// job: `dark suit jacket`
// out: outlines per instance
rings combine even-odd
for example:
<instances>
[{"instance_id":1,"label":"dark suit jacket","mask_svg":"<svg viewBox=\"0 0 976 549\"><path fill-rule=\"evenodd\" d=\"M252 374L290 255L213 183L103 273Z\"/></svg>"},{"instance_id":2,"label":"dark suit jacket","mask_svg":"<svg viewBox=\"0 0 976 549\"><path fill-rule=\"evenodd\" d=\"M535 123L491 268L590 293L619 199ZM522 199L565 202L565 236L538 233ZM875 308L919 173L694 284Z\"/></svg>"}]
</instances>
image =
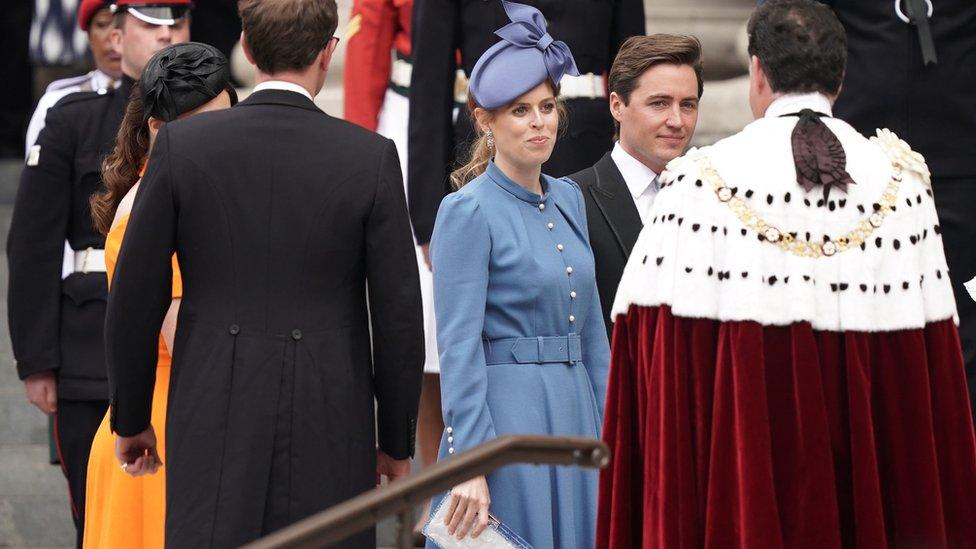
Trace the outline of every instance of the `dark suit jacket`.
<instances>
[{"instance_id":1,"label":"dark suit jacket","mask_svg":"<svg viewBox=\"0 0 976 549\"><path fill-rule=\"evenodd\" d=\"M374 487L376 445L396 459L412 455L424 353L421 300L416 260L394 142L322 112L302 94L270 89L255 93L234 108L167 124L159 134L128 225L112 284L106 319L106 346L112 396L112 429L130 436L148 427L160 325L171 299L171 254L177 252L184 288L175 341L167 423L167 539L182 546L236 546ZM376 542L366 533L361 536L364 547Z\"/></svg>"},{"instance_id":2,"label":"dark suit jacket","mask_svg":"<svg viewBox=\"0 0 976 549\"><path fill-rule=\"evenodd\" d=\"M468 145L475 135L466 106L462 107L453 123L455 71L460 67L469 77L479 57L499 39L493 32L510 22L504 11L501 0L417 0L414 4L412 43L413 70L411 79L408 166L409 207L416 237L419 243L429 242L440 201L450 191L449 174L458 161L466 161ZM580 73L607 74L622 42L631 36L645 34L644 0L518 0L540 10L546 18L549 33L556 39L566 42L572 52ZM600 153L612 145L613 121L607 108L607 98L574 98L566 101L570 125L557 141L553 154L543 168L544 173L556 177L564 176L590 165L598 159Z\"/></svg>"},{"instance_id":3,"label":"dark suit jacket","mask_svg":"<svg viewBox=\"0 0 976 549\"><path fill-rule=\"evenodd\" d=\"M595 259L597 284L608 332L612 335L612 321L610 314L617 288L630 253L642 228L641 220L632 196L610 153L608 152L593 166L569 176L581 186L584 196L590 240Z\"/></svg>"}]
</instances>

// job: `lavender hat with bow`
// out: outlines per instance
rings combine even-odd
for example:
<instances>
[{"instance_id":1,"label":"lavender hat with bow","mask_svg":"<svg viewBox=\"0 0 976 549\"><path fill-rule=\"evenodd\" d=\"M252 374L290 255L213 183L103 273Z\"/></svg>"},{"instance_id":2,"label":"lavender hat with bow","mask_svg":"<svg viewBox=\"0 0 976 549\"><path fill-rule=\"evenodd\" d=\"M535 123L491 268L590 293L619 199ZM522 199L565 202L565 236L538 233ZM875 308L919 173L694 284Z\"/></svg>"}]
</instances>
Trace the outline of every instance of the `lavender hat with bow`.
<instances>
[{"instance_id":1,"label":"lavender hat with bow","mask_svg":"<svg viewBox=\"0 0 976 549\"><path fill-rule=\"evenodd\" d=\"M480 57L471 74L469 90L479 106L488 109L494 109L506 105L546 80L550 80L557 85L565 74L579 75L572 53L564 42L555 40L548 32L543 14L534 7L502 0L506 14L513 21L495 32L502 40L492 46Z\"/></svg>"}]
</instances>

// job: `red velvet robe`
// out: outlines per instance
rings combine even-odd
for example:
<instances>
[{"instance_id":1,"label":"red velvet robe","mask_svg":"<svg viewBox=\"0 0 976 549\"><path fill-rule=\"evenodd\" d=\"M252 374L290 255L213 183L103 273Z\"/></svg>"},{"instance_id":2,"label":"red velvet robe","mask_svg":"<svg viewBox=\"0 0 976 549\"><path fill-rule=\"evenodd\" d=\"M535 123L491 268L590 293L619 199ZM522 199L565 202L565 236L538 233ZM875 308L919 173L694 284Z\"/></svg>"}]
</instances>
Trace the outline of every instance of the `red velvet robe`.
<instances>
[{"instance_id":1,"label":"red velvet robe","mask_svg":"<svg viewBox=\"0 0 976 549\"><path fill-rule=\"evenodd\" d=\"M672 316L670 307L633 307L615 323L604 435L614 458L601 474L598 547L647 548L976 547L976 448L957 331L951 319L927 325L924 329L875 333L814 331L808 322L769 328L754 322L723 322Z\"/></svg>"}]
</instances>

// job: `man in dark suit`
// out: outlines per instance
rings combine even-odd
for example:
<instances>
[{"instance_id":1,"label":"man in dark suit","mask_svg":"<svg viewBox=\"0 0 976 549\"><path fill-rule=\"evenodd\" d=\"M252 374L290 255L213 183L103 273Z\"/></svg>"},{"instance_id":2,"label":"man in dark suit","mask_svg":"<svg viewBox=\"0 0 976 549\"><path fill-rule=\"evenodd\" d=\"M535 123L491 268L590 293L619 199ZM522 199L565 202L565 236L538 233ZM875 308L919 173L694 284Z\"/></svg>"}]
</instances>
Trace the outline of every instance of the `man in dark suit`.
<instances>
[{"instance_id":1,"label":"man in dark suit","mask_svg":"<svg viewBox=\"0 0 976 549\"><path fill-rule=\"evenodd\" d=\"M414 3L412 46L413 64L411 80L407 175L410 214L416 239L426 256L436 214L442 198L451 190L449 176L454 167L467 161L469 144L474 140L474 131L467 105L466 77L456 82L456 71L469 76L480 56L500 39L493 33L510 22L500 0L419 0ZM550 34L566 42L574 57L581 76L562 78L560 95L565 102L571 123L558 140L552 155L543 167L544 172L553 176L564 176L590 165L612 142L613 123L606 111L606 75L614 55L626 38L645 33L644 0L515 0L539 9L545 17ZM453 119L452 114L457 102L461 105Z\"/></svg>"},{"instance_id":2,"label":"man in dark suit","mask_svg":"<svg viewBox=\"0 0 976 549\"><path fill-rule=\"evenodd\" d=\"M595 258L597 283L608 332L613 333L610 313L618 284L630 253L645 222L644 218L659 188L658 178L668 162L682 154L693 136L698 116L698 103L703 90L701 48L699 41L694 37L659 34L629 38L620 49L609 72L610 111L615 121L618 140L613 149L592 166L569 176L583 188L590 238Z\"/></svg>"},{"instance_id":3,"label":"man in dark suit","mask_svg":"<svg viewBox=\"0 0 976 549\"><path fill-rule=\"evenodd\" d=\"M117 434L117 454L126 471L135 475L151 473L159 466L150 412L158 333L170 300L171 256L176 251L185 287L175 338L167 424L167 543L182 546L236 547L375 487L377 476L406 476L413 447L424 354L421 301L416 261L396 150L392 141L319 111L311 99L322 87L336 43L337 9L333 0L241 0L244 54L257 66L257 84L252 95L234 108L167 124L158 134L129 224L113 280L106 318L106 344L111 394L111 427ZM369 530L347 540L342 547L373 547L375 536Z\"/></svg>"},{"instance_id":4,"label":"man in dark suit","mask_svg":"<svg viewBox=\"0 0 976 549\"><path fill-rule=\"evenodd\" d=\"M971 251L976 235L976 129L976 3L971 0L900 0L896 2L866 2L855 0L821 0L832 8L846 30L849 56L843 87L834 107L834 113L851 124L864 135L873 136L878 128L888 128L923 154L929 166L945 251L960 319L959 327L971 398L976 415L976 304L962 286L976 275L976 255Z\"/></svg>"}]
</instances>

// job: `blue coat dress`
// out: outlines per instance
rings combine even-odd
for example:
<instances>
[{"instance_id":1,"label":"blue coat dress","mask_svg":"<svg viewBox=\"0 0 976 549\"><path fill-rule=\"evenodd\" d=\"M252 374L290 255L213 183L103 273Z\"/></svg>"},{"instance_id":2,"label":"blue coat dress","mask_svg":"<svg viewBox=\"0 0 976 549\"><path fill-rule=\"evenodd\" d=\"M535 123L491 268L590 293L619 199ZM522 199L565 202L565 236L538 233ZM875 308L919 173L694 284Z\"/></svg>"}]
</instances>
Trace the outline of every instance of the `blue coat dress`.
<instances>
[{"instance_id":1,"label":"blue coat dress","mask_svg":"<svg viewBox=\"0 0 976 549\"><path fill-rule=\"evenodd\" d=\"M442 409L446 428L440 444L440 460L506 434L528 434L600 436L609 362L609 347L596 286L582 193L574 181L543 176L543 196L535 195L508 178L491 162L485 173L442 200L431 241L437 335L441 368ZM488 476L492 513L537 548L589 548L594 546L597 502L597 472L578 468L520 465L503 468Z\"/></svg>"}]
</instances>

